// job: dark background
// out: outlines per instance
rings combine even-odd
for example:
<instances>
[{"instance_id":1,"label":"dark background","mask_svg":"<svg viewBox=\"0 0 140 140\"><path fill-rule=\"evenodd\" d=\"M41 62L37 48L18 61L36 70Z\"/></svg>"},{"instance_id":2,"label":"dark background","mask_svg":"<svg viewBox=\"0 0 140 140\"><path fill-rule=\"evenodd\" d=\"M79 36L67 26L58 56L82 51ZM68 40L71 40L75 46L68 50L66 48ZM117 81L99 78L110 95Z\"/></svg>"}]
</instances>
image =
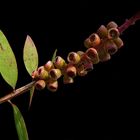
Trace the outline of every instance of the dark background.
<instances>
[{"instance_id":1,"label":"dark background","mask_svg":"<svg viewBox=\"0 0 140 140\"><path fill-rule=\"evenodd\" d=\"M138 124L138 114L139 110L137 111L138 106L139 82L139 62L140 34L140 20L135 25L130 27L122 36L125 46L114 55L110 61L96 65L94 70L84 77L77 77L73 85L63 85L61 79L59 82L59 90L55 93L51 93L46 89L40 92L36 91L30 111L28 111L29 93L25 94L12 100L19 108L24 116L28 131L30 140L59 140L77 140L82 138L86 140L95 139L112 140L110 139L119 138L134 137L137 133L136 128ZM65 58L70 51L85 50L83 43L84 39L97 30L101 24L105 25L109 22L113 20L120 25L128 18L134 15L138 11L140 10L138 1L131 1L122 3L121 1L104 1L87 0L75 1L77 0L57 1L49 0L47 1L27 1L9 2L1 3L0 14L0 28L5 34L11 45L17 59L19 75L17 87L24 85L31 81L31 79L25 69L22 57L22 53L25 39L27 35L31 36L35 43L39 54L39 65L42 65L51 58L53 53L56 48L58 49L58 54ZM17 136L13 118L12 109L8 103L0 104L0 140L17 140ZM0 79L0 97L11 91L10 87L5 83L1 76Z\"/></svg>"}]
</instances>

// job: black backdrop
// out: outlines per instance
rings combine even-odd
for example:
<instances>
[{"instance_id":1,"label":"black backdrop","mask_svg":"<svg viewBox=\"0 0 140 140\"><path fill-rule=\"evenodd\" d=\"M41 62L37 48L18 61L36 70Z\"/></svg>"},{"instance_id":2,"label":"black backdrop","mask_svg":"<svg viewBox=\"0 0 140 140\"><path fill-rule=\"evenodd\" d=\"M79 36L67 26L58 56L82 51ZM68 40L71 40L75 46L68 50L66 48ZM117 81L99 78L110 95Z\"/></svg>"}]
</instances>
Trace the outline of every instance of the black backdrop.
<instances>
[{"instance_id":1,"label":"black backdrop","mask_svg":"<svg viewBox=\"0 0 140 140\"><path fill-rule=\"evenodd\" d=\"M80 77L76 78L74 84L70 85L63 85L61 79L59 82L59 90L55 93L51 93L46 89L40 92L36 91L30 111L28 111L29 93L23 95L12 100L20 109L25 119L29 135L30 140L59 140L75 140L83 138L87 140L92 139L106 139L110 140L117 136L119 139L121 134L124 134L124 137L137 133L136 129L138 114L136 110L139 90L138 86L139 74L139 42L140 20L133 26L132 26L122 35L125 45L118 53L114 55L110 61L96 65L94 70L84 77ZM31 79L25 69L22 58L22 52L25 39L27 34L30 35L36 44L39 56L39 65L42 65L51 58L53 53L56 48L58 49L58 54L65 58L70 51L85 50L83 42L86 37L97 30L101 24L107 24L109 21L114 20L120 25L128 18L140 10L139 5L137 1L131 1L122 3L121 1L110 1L106 2L90 0L72 1L52 1L27 1L9 2L1 3L0 7L0 29L4 32L10 43L17 59L19 71L19 75L17 87L24 85L31 81ZM17 136L13 119L12 109L8 103L0 104L0 140L17 140ZM3 96L11 90L0 76L0 96Z\"/></svg>"}]
</instances>

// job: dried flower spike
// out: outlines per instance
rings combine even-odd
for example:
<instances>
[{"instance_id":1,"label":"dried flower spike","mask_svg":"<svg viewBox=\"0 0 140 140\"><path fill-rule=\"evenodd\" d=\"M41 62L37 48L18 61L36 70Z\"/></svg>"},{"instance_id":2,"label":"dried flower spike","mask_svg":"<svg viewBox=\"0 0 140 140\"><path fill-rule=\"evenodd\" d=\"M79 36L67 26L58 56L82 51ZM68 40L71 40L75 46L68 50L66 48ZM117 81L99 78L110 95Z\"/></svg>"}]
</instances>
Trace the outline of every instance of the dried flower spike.
<instances>
[{"instance_id":1,"label":"dried flower spike","mask_svg":"<svg viewBox=\"0 0 140 140\"><path fill-rule=\"evenodd\" d=\"M55 61L49 61L43 66L38 68L38 70L33 71L31 75L34 81L33 81L25 86L15 90L9 94L1 98L0 99L0 103L2 103L8 101L17 96L31 89L35 86L38 90L44 89L46 85L49 90L53 92L57 90L58 88L58 83L57 79L62 75L64 76L63 81L65 84L74 82L73 79L76 75L82 76L86 75L89 71L93 70L93 64L95 64L99 62L99 60L102 62L106 61L110 59L111 59L111 55L117 52L117 50L123 46L123 42L119 36L131 25L132 25L138 20L140 20L140 11L135 15L130 18L130 19L125 21L125 23L118 27L118 25L114 22L109 22L106 27L102 24L98 30L97 29L97 34L95 33L91 34L84 42L85 46L88 48L85 52L81 51L76 52L78 53L73 52L68 55L68 64L66 64L64 60L59 56L58 56ZM55 58L56 57L56 53L54 53L53 58ZM3 50L3 45L0 45L0 49L1 47ZM34 45L33 43L31 46Z\"/></svg>"}]
</instances>

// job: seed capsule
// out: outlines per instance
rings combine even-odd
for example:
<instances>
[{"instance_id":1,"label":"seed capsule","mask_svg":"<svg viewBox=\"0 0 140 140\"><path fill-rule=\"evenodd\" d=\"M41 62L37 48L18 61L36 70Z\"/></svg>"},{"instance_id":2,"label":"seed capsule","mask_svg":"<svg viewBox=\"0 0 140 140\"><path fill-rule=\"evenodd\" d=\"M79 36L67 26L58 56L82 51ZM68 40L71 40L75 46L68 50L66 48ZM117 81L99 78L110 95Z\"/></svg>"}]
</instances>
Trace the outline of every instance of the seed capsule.
<instances>
[{"instance_id":1,"label":"seed capsule","mask_svg":"<svg viewBox=\"0 0 140 140\"><path fill-rule=\"evenodd\" d=\"M105 42L104 46L108 53L111 55L115 54L118 50L118 48L116 44L111 40L109 40Z\"/></svg>"},{"instance_id":2,"label":"seed capsule","mask_svg":"<svg viewBox=\"0 0 140 140\"><path fill-rule=\"evenodd\" d=\"M81 56L80 57L84 54L86 54L82 51L77 51L77 54Z\"/></svg>"},{"instance_id":3,"label":"seed capsule","mask_svg":"<svg viewBox=\"0 0 140 140\"><path fill-rule=\"evenodd\" d=\"M88 72L86 70L82 70L80 71L81 70L77 71L77 72L79 76L83 76L87 75Z\"/></svg>"},{"instance_id":4,"label":"seed capsule","mask_svg":"<svg viewBox=\"0 0 140 140\"><path fill-rule=\"evenodd\" d=\"M84 44L86 48L95 47L99 45L101 41L99 36L97 35L99 34L94 33L90 35L89 38L87 38L84 42Z\"/></svg>"},{"instance_id":5,"label":"seed capsule","mask_svg":"<svg viewBox=\"0 0 140 140\"><path fill-rule=\"evenodd\" d=\"M51 71L50 69L49 75L50 73L50 78L54 80L56 80L61 77L62 74L60 69L52 69Z\"/></svg>"},{"instance_id":6,"label":"seed capsule","mask_svg":"<svg viewBox=\"0 0 140 140\"><path fill-rule=\"evenodd\" d=\"M103 25L101 25L99 29L98 28L97 33L101 39L103 39L107 37L108 36L108 32L107 28Z\"/></svg>"},{"instance_id":7,"label":"seed capsule","mask_svg":"<svg viewBox=\"0 0 140 140\"><path fill-rule=\"evenodd\" d=\"M66 75L73 78L74 77L75 77L77 72L76 67L72 65L68 65L65 71Z\"/></svg>"},{"instance_id":8,"label":"seed capsule","mask_svg":"<svg viewBox=\"0 0 140 140\"><path fill-rule=\"evenodd\" d=\"M69 84L74 83L74 81L72 77L69 77L65 75L63 78L63 83L65 84Z\"/></svg>"},{"instance_id":9,"label":"seed capsule","mask_svg":"<svg viewBox=\"0 0 140 140\"><path fill-rule=\"evenodd\" d=\"M111 56L110 55L104 47L103 45L98 51L99 58L101 62L107 61L111 59Z\"/></svg>"},{"instance_id":10,"label":"seed capsule","mask_svg":"<svg viewBox=\"0 0 140 140\"><path fill-rule=\"evenodd\" d=\"M109 22L107 25L107 29L116 28L119 26L113 21Z\"/></svg>"},{"instance_id":11,"label":"seed capsule","mask_svg":"<svg viewBox=\"0 0 140 140\"><path fill-rule=\"evenodd\" d=\"M85 54L84 54L81 59L80 63L76 66L77 72L79 76L85 76L89 71L93 70L93 64L90 58Z\"/></svg>"},{"instance_id":12,"label":"seed capsule","mask_svg":"<svg viewBox=\"0 0 140 140\"><path fill-rule=\"evenodd\" d=\"M74 52L70 52L68 55L67 59L68 61L69 62L73 64L75 64L79 63L80 59L80 55L79 54Z\"/></svg>"},{"instance_id":13,"label":"seed capsule","mask_svg":"<svg viewBox=\"0 0 140 140\"><path fill-rule=\"evenodd\" d=\"M90 43L90 41L88 37L84 42L84 46L87 48L88 48L92 47Z\"/></svg>"},{"instance_id":14,"label":"seed capsule","mask_svg":"<svg viewBox=\"0 0 140 140\"><path fill-rule=\"evenodd\" d=\"M88 57L86 53L85 55L82 56L81 61L81 65L85 66L84 67L84 70L89 71L93 70L93 64L91 60L92 59Z\"/></svg>"},{"instance_id":15,"label":"seed capsule","mask_svg":"<svg viewBox=\"0 0 140 140\"><path fill-rule=\"evenodd\" d=\"M58 88L58 81L52 81L48 83L47 86L48 90L53 91L51 92L56 92Z\"/></svg>"},{"instance_id":16,"label":"seed capsule","mask_svg":"<svg viewBox=\"0 0 140 140\"><path fill-rule=\"evenodd\" d=\"M52 62L53 61L48 61L44 66L44 68L48 71L49 71L54 68L54 66Z\"/></svg>"},{"instance_id":17,"label":"seed capsule","mask_svg":"<svg viewBox=\"0 0 140 140\"><path fill-rule=\"evenodd\" d=\"M92 48L90 48L86 51L86 55L90 58L93 63L94 64L95 64L99 63L99 59L98 52L97 53L96 49Z\"/></svg>"},{"instance_id":18,"label":"seed capsule","mask_svg":"<svg viewBox=\"0 0 140 140\"><path fill-rule=\"evenodd\" d=\"M115 44L116 44L118 48L121 48L124 44L121 38L117 37L119 38L117 38L113 40Z\"/></svg>"},{"instance_id":19,"label":"seed capsule","mask_svg":"<svg viewBox=\"0 0 140 140\"><path fill-rule=\"evenodd\" d=\"M38 78L44 80L48 79L49 76L48 71L45 70L44 66L42 66L38 68Z\"/></svg>"},{"instance_id":20,"label":"seed capsule","mask_svg":"<svg viewBox=\"0 0 140 140\"><path fill-rule=\"evenodd\" d=\"M39 78L38 73L38 71L36 69L34 72L33 70L31 77L32 75L32 79L38 79Z\"/></svg>"},{"instance_id":21,"label":"seed capsule","mask_svg":"<svg viewBox=\"0 0 140 140\"><path fill-rule=\"evenodd\" d=\"M40 80L36 82L35 86L37 90L41 90L45 88L46 86L46 82L44 80Z\"/></svg>"},{"instance_id":22,"label":"seed capsule","mask_svg":"<svg viewBox=\"0 0 140 140\"><path fill-rule=\"evenodd\" d=\"M108 30L108 38L110 39L114 39L118 38L120 34L117 28L112 28Z\"/></svg>"},{"instance_id":23,"label":"seed capsule","mask_svg":"<svg viewBox=\"0 0 140 140\"><path fill-rule=\"evenodd\" d=\"M66 64L65 60L61 57L59 56L57 56L54 62L55 67L59 69L62 69Z\"/></svg>"}]
</instances>

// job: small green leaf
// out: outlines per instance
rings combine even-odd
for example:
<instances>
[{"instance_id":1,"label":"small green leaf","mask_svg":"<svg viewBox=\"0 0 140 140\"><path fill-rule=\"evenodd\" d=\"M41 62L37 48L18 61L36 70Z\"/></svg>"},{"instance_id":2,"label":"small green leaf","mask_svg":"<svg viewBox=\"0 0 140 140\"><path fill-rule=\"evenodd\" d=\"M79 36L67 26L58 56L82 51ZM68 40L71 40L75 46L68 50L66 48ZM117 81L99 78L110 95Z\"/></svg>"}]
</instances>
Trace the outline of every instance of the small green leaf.
<instances>
[{"instance_id":1,"label":"small green leaf","mask_svg":"<svg viewBox=\"0 0 140 140\"><path fill-rule=\"evenodd\" d=\"M0 72L4 80L14 89L16 85L18 76L18 72L17 65L14 53L13 52L8 41L2 31L0 31Z\"/></svg>"},{"instance_id":2,"label":"small green leaf","mask_svg":"<svg viewBox=\"0 0 140 140\"><path fill-rule=\"evenodd\" d=\"M57 51L57 49L55 49L55 50L52 57L52 62L54 62L56 57Z\"/></svg>"},{"instance_id":3,"label":"small green leaf","mask_svg":"<svg viewBox=\"0 0 140 140\"><path fill-rule=\"evenodd\" d=\"M16 128L19 140L29 140L27 131L25 123L22 115L20 111L16 105L10 102L11 106L12 104L13 109L15 124Z\"/></svg>"},{"instance_id":4,"label":"small green leaf","mask_svg":"<svg viewBox=\"0 0 140 140\"><path fill-rule=\"evenodd\" d=\"M23 58L26 69L30 75L31 75L33 71L37 69L38 65L38 55L37 50L33 41L30 36L27 36L24 47L23 54Z\"/></svg>"},{"instance_id":5,"label":"small green leaf","mask_svg":"<svg viewBox=\"0 0 140 140\"><path fill-rule=\"evenodd\" d=\"M33 86L30 90L30 98L29 105L29 109L30 109L33 97L35 88L35 86Z\"/></svg>"}]
</instances>

